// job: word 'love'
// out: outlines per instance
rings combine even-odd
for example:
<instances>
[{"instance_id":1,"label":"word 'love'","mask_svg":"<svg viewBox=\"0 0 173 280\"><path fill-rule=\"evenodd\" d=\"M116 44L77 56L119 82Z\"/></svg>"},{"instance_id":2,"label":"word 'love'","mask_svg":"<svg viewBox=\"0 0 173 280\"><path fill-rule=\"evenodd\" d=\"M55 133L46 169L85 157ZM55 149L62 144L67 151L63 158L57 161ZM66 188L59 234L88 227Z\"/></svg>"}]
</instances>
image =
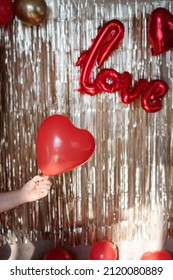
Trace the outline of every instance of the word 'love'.
<instances>
[{"instance_id":1,"label":"word 'love'","mask_svg":"<svg viewBox=\"0 0 173 280\"><path fill-rule=\"evenodd\" d=\"M116 20L111 20L104 25L100 30L99 28L98 34L92 42L92 44L89 49L81 54L77 61L76 65L81 67L80 80L80 87L79 92L83 94L88 94L92 96L102 92L106 92L111 93L119 91L121 98L122 102L126 104L130 104L131 102L135 101L138 96L141 95L141 104L142 108L148 112L154 112L159 111L162 107L162 99L166 94L168 90L168 87L166 83L160 80L153 80L149 81L145 79L141 79L133 84L132 83L132 76L129 72L125 72L121 74L113 69L102 69L98 74L94 80L92 80L92 72L96 63L99 69L114 49L118 49L119 45L121 44L124 37L124 26L120 21Z\"/></svg>"}]
</instances>

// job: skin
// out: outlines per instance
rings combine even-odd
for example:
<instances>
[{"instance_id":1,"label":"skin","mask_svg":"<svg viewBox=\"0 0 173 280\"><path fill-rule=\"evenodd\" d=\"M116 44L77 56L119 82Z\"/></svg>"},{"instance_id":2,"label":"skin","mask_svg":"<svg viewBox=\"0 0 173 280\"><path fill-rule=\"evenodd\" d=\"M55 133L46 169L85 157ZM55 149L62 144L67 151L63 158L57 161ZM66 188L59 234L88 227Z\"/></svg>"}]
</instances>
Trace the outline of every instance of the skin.
<instances>
[{"instance_id":1,"label":"skin","mask_svg":"<svg viewBox=\"0 0 173 280\"><path fill-rule=\"evenodd\" d=\"M51 183L48 177L49 176L40 176L38 175L34 177L29 181L20 189L14 191L6 192L0 194L0 213L11 209L28 202L32 202L43 198L46 197L51 187Z\"/></svg>"}]
</instances>

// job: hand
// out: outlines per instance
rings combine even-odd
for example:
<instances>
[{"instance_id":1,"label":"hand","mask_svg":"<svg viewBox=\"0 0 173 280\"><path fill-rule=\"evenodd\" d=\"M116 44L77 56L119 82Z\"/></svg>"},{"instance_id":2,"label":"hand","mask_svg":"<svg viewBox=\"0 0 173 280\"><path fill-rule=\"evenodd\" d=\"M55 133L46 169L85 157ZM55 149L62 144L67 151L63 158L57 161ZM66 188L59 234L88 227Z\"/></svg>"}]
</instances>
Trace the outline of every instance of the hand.
<instances>
[{"instance_id":1,"label":"hand","mask_svg":"<svg viewBox=\"0 0 173 280\"><path fill-rule=\"evenodd\" d=\"M38 175L34 177L23 186L21 190L21 195L23 202L23 203L35 201L39 199L44 198L48 193L50 189L51 185L51 183L48 176L40 176Z\"/></svg>"}]
</instances>

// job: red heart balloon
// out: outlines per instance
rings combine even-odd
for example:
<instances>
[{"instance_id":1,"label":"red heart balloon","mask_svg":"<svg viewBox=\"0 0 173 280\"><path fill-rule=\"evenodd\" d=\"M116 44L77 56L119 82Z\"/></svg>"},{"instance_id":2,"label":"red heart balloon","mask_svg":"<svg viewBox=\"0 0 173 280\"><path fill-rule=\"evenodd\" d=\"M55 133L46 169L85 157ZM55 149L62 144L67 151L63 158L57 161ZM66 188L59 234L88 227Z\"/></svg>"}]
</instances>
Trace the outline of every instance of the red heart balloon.
<instances>
[{"instance_id":1,"label":"red heart balloon","mask_svg":"<svg viewBox=\"0 0 173 280\"><path fill-rule=\"evenodd\" d=\"M172 260L172 257L170 253L164 250L160 250L162 251L150 251L146 252L142 255L140 259L143 260Z\"/></svg>"},{"instance_id":2,"label":"red heart balloon","mask_svg":"<svg viewBox=\"0 0 173 280\"><path fill-rule=\"evenodd\" d=\"M78 166L79 166L87 161L93 153L95 148L95 142L94 138L90 132L86 130L75 127L67 116L61 115L54 115L45 119L39 127L37 137L36 146L38 165L40 169L44 175L52 176L60 174L68 171L73 169Z\"/></svg>"},{"instance_id":3,"label":"red heart balloon","mask_svg":"<svg viewBox=\"0 0 173 280\"><path fill-rule=\"evenodd\" d=\"M169 11L164 8L156 8L151 14L149 19L148 30L148 35L152 48L152 53L153 55L157 55L167 51L173 49L173 16Z\"/></svg>"}]
</instances>

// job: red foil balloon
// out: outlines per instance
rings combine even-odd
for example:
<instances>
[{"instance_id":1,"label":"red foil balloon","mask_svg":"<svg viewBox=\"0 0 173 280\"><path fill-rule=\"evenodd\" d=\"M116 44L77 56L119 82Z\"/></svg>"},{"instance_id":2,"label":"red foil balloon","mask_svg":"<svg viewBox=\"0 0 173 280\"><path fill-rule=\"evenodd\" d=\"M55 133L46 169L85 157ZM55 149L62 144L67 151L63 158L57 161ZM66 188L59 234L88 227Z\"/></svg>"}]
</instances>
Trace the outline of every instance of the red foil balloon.
<instances>
[{"instance_id":1,"label":"red foil balloon","mask_svg":"<svg viewBox=\"0 0 173 280\"><path fill-rule=\"evenodd\" d=\"M72 260L72 257L65 249L61 248L52 248L54 249L50 249L44 256L44 260Z\"/></svg>"},{"instance_id":2,"label":"red foil balloon","mask_svg":"<svg viewBox=\"0 0 173 280\"><path fill-rule=\"evenodd\" d=\"M90 252L90 259L93 260L116 260L117 258L117 250L115 246L110 242L106 240L101 240L93 244L93 245Z\"/></svg>"},{"instance_id":3,"label":"red foil balloon","mask_svg":"<svg viewBox=\"0 0 173 280\"><path fill-rule=\"evenodd\" d=\"M149 19L148 30L149 41L150 41L152 48L152 53L153 55L157 55L167 51L173 49L173 16L169 11L164 8L156 8L151 14Z\"/></svg>"},{"instance_id":4,"label":"red foil balloon","mask_svg":"<svg viewBox=\"0 0 173 280\"><path fill-rule=\"evenodd\" d=\"M132 75L128 72L124 72L121 76L122 81L121 92L120 90L121 98L122 102L126 104L130 104L132 102L136 100L136 99L141 93L144 88L148 82L144 79L142 79L135 83L133 89L132 86Z\"/></svg>"},{"instance_id":5,"label":"red foil balloon","mask_svg":"<svg viewBox=\"0 0 173 280\"><path fill-rule=\"evenodd\" d=\"M85 93L90 95L94 95L104 91L112 92L111 86L114 88L115 84L114 80L117 72L111 69L104 70L104 72L97 77L93 82L92 79L92 72L94 67L97 61L98 67L101 67L104 61L106 60L113 50L117 49L121 43L124 37L124 26L120 21L116 20L111 20L104 25L99 31L97 36L93 41L91 47L86 51L81 54L76 64L76 65L81 67L80 82L80 87L79 91L84 94ZM108 78L113 79L113 85L109 85L109 81L106 80L110 79Z\"/></svg>"},{"instance_id":6,"label":"red foil balloon","mask_svg":"<svg viewBox=\"0 0 173 280\"><path fill-rule=\"evenodd\" d=\"M99 74L98 74L96 78L95 83L100 93L101 92L107 92L111 93L116 91L120 89L121 85L121 74L116 71L112 69L105 69L101 70Z\"/></svg>"},{"instance_id":7,"label":"red foil balloon","mask_svg":"<svg viewBox=\"0 0 173 280\"><path fill-rule=\"evenodd\" d=\"M148 82L148 86L145 88L144 89L142 93L141 102L143 109L147 111L148 112L154 112L159 111L162 107L162 100L161 100L166 94L168 90L168 87L166 83L160 80L155 80Z\"/></svg>"},{"instance_id":8,"label":"red foil balloon","mask_svg":"<svg viewBox=\"0 0 173 280\"><path fill-rule=\"evenodd\" d=\"M94 138L90 132L86 130L75 127L72 123L69 118L63 115L54 115L45 119L38 129L37 139L36 142L36 146L38 165L40 169L44 175L52 176L69 171L86 162L90 158L94 151L95 147L95 142Z\"/></svg>"},{"instance_id":9,"label":"red foil balloon","mask_svg":"<svg viewBox=\"0 0 173 280\"><path fill-rule=\"evenodd\" d=\"M142 255L140 259L143 260L172 260L172 257L170 253L164 250L160 250L162 251L154 251L146 252Z\"/></svg>"},{"instance_id":10,"label":"red foil balloon","mask_svg":"<svg viewBox=\"0 0 173 280\"><path fill-rule=\"evenodd\" d=\"M0 0L0 25L5 25L11 22L14 16L14 6L12 1L10 0Z\"/></svg>"}]
</instances>

